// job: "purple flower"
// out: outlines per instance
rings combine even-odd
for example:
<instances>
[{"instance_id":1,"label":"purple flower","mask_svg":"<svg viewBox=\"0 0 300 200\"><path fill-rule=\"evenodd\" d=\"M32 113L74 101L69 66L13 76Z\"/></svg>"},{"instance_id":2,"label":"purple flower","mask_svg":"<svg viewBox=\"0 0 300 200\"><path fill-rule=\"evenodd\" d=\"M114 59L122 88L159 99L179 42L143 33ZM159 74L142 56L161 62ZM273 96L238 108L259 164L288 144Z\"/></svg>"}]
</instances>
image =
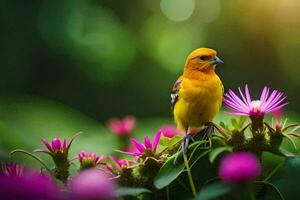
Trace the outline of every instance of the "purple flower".
<instances>
[{"instance_id":1,"label":"purple flower","mask_svg":"<svg viewBox=\"0 0 300 200\"><path fill-rule=\"evenodd\" d=\"M85 151L81 151L78 155L79 160L81 165L81 168L85 168L96 167L99 163L100 165L101 161L106 157L102 156L97 156L96 153L86 153Z\"/></svg>"},{"instance_id":2,"label":"purple flower","mask_svg":"<svg viewBox=\"0 0 300 200\"><path fill-rule=\"evenodd\" d=\"M12 200L50 200L58 200L62 199L62 195L58 188L52 180L48 177L39 173L35 172L23 172L21 176L6 176L0 175L0 195L1 199Z\"/></svg>"},{"instance_id":3,"label":"purple flower","mask_svg":"<svg viewBox=\"0 0 300 200\"><path fill-rule=\"evenodd\" d=\"M235 152L237 153L233 153L226 155L223 159L220 164L219 171L219 175L221 179L225 182L230 183L239 183L246 182L252 180L253 180L260 175L261 171L261 166L258 159L253 155L249 153L245 152Z\"/></svg>"},{"instance_id":4,"label":"purple flower","mask_svg":"<svg viewBox=\"0 0 300 200\"><path fill-rule=\"evenodd\" d=\"M134 131L135 127L136 120L135 117L131 116L127 116L122 119L115 119L117 118L111 119L109 120L107 125L111 132L114 133L119 136L126 136L130 134Z\"/></svg>"},{"instance_id":5,"label":"purple flower","mask_svg":"<svg viewBox=\"0 0 300 200\"><path fill-rule=\"evenodd\" d=\"M44 144L48 150L39 149L35 149L34 152L40 152L48 154L54 157L58 154L63 155L66 157L68 156L68 152L70 147L72 144L74 140L80 133L77 133L71 140L67 145L67 142L65 138L62 142L60 138L53 138L51 144L51 146L49 142L48 142L43 138L41 138L41 140Z\"/></svg>"},{"instance_id":6,"label":"purple flower","mask_svg":"<svg viewBox=\"0 0 300 200\"><path fill-rule=\"evenodd\" d=\"M20 164L16 164L10 163L11 164L6 164L4 168L4 173L9 176L21 176L23 172L24 168L24 166Z\"/></svg>"},{"instance_id":7,"label":"purple flower","mask_svg":"<svg viewBox=\"0 0 300 200\"><path fill-rule=\"evenodd\" d=\"M153 141L152 143L147 135L144 139L144 143L139 142L139 141L134 138L131 138L131 143L136 147L136 151L132 152L123 152L123 153L134 156L138 157L139 156L146 154L146 156L154 156L162 133L161 131L158 131L154 137Z\"/></svg>"},{"instance_id":8,"label":"purple flower","mask_svg":"<svg viewBox=\"0 0 300 200\"><path fill-rule=\"evenodd\" d=\"M108 164L106 164L106 168L114 175L118 175L122 170L123 168L127 168L131 165L130 164L128 160L118 159L114 157L111 157L112 161L113 161L114 167L112 165Z\"/></svg>"},{"instance_id":9,"label":"purple flower","mask_svg":"<svg viewBox=\"0 0 300 200\"><path fill-rule=\"evenodd\" d=\"M232 90L228 90L230 91L224 95L224 99L223 100L225 105L233 110L234 110L234 112L230 112L230 114L254 117L263 117L267 113L277 111L289 103L283 103L286 98L283 93L276 90L272 91L271 95L270 92L270 88L265 86L261 94L261 96L259 100L252 100L250 94L248 87L246 83L245 90L245 95L241 92L240 86L238 89L241 96L241 98L236 95Z\"/></svg>"},{"instance_id":10,"label":"purple flower","mask_svg":"<svg viewBox=\"0 0 300 200\"><path fill-rule=\"evenodd\" d=\"M164 125L161 129L161 131L163 135L164 136L170 138L171 138L176 135L180 135L181 133L175 126L171 125Z\"/></svg>"},{"instance_id":11,"label":"purple flower","mask_svg":"<svg viewBox=\"0 0 300 200\"><path fill-rule=\"evenodd\" d=\"M114 199L115 195L114 192L114 188L115 188L114 184L101 170L93 168L94 169L89 169L81 171L78 175L74 177L70 180L69 185L71 199L80 200L99 200Z\"/></svg>"}]
</instances>

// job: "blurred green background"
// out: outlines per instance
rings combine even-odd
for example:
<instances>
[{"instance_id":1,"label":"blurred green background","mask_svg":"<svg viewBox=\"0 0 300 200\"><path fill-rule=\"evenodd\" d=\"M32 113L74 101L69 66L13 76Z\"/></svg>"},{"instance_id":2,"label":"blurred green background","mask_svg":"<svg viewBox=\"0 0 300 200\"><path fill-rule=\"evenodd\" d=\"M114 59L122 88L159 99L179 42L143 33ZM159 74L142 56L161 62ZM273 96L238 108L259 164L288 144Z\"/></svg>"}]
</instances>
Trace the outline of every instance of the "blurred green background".
<instances>
[{"instance_id":1,"label":"blurred green background","mask_svg":"<svg viewBox=\"0 0 300 200\"><path fill-rule=\"evenodd\" d=\"M33 0L29 1L3 0L0 3L0 19L1 23L0 40L0 158L7 158L7 152L15 148L23 148L30 150L43 146L38 139L41 135L49 139L54 136L69 137L79 131L84 132L72 151L76 152L80 149L93 150L106 154L116 147L115 137L108 132L104 125L106 120L111 117L121 117L128 114L135 115L138 119L136 134L152 134L165 123L172 123L170 107L170 88L182 71L185 59L189 52L198 47L208 47L216 49L220 58L226 63L217 67L217 71L223 82L226 90L248 83L254 95L258 95L264 85L284 91L290 103L286 109L296 120L300 109L299 82L300 64L300 1L296 0L253 0L249 1L239 0L125 0L118 1L90 0ZM223 118L222 112L217 119Z\"/></svg>"}]
</instances>

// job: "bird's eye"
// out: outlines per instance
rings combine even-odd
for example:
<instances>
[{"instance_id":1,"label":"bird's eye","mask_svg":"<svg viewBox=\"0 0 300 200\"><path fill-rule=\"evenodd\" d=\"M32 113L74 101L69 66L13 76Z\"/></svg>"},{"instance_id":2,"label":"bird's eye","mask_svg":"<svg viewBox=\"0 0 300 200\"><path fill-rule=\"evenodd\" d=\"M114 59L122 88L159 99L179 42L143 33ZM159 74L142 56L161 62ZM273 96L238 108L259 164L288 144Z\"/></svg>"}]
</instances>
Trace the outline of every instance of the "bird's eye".
<instances>
[{"instance_id":1,"label":"bird's eye","mask_svg":"<svg viewBox=\"0 0 300 200\"><path fill-rule=\"evenodd\" d=\"M209 57L207 56L200 56L200 60L204 61L209 59Z\"/></svg>"}]
</instances>

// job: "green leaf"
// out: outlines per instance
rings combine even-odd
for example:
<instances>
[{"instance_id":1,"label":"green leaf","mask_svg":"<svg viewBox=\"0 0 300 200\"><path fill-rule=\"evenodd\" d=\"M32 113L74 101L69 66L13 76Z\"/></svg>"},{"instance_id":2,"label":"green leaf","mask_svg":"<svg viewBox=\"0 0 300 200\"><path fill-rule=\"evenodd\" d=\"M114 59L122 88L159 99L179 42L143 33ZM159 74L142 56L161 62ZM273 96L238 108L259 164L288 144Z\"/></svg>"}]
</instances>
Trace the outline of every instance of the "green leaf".
<instances>
[{"instance_id":1,"label":"green leaf","mask_svg":"<svg viewBox=\"0 0 300 200\"><path fill-rule=\"evenodd\" d=\"M280 171L272 176L267 183L268 184L272 183L272 185L268 185L274 188L273 190L278 190L279 192L277 196L282 196L286 199L296 199L294 198L300 195L299 185L300 175L300 156L296 156L292 157L287 157ZM276 186L276 188L273 187ZM271 192L274 193L274 191Z\"/></svg>"},{"instance_id":2,"label":"green leaf","mask_svg":"<svg viewBox=\"0 0 300 200\"><path fill-rule=\"evenodd\" d=\"M237 118L231 118L231 122L234 128L238 128L238 123L236 119Z\"/></svg>"},{"instance_id":3,"label":"green leaf","mask_svg":"<svg viewBox=\"0 0 300 200\"><path fill-rule=\"evenodd\" d=\"M238 128L242 128L243 127L245 122L247 118L248 117L242 116L239 118L238 124Z\"/></svg>"},{"instance_id":4,"label":"green leaf","mask_svg":"<svg viewBox=\"0 0 300 200\"><path fill-rule=\"evenodd\" d=\"M222 128L226 129L227 127L223 121L222 120L219 124Z\"/></svg>"},{"instance_id":5,"label":"green leaf","mask_svg":"<svg viewBox=\"0 0 300 200\"><path fill-rule=\"evenodd\" d=\"M227 185L220 183L214 183L210 185L203 188L199 193L196 198L193 199L196 200L208 200L217 198L230 192L231 191L231 187L228 185Z\"/></svg>"},{"instance_id":6,"label":"green leaf","mask_svg":"<svg viewBox=\"0 0 300 200\"><path fill-rule=\"evenodd\" d=\"M223 146L225 147L219 147L212 149L210 153L209 154L209 159L212 164L216 158L222 153L225 151L231 152L232 151L232 147L228 146Z\"/></svg>"},{"instance_id":7,"label":"green leaf","mask_svg":"<svg viewBox=\"0 0 300 200\"><path fill-rule=\"evenodd\" d=\"M179 142L181 139L182 141L182 137L175 135L177 136L175 136L171 138L165 137L161 137L159 144L163 146L168 147L172 146Z\"/></svg>"},{"instance_id":8,"label":"green leaf","mask_svg":"<svg viewBox=\"0 0 300 200\"><path fill-rule=\"evenodd\" d=\"M277 196L279 196L277 197L281 200L284 200L284 198L282 194L278 188L273 184L269 182L263 181L257 181L254 183L259 184L263 184L271 188L273 193ZM274 199L274 197L271 198Z\"/></svg>"},{"instance_id":9,"label":"green leaf","mask_svg":"<svg viewBox=\"0 0 300 200\"><path fill-rule=\"evenodd\" d=\"M180 175L184 168L184 164L183 163L176 165L174 165L174 161L178 153L182 153L180 152L179 152L175 154L168 159L161 168L157 176L155 177L154 182L155 187L159 189L163 188L168 185Z\"/></svg>"},{"instance_id":10,"label":"green leaf","mask_svg":"<svg viewBox=\"0 0 300 200\"><path fill-rule=\"evenodd\" d=\"M295 154L283 148L279 148L279 151L280 155L287 157L292 157L297 156Z\"/></svg>"},{"instance_id":11,"label":"green leaf","mask_svg":"<svg viewBox=\"0 0 300 200\"><path fill-rule=\"evenodd\" d=\"M137 188L125 187L121 187L117 189L116 188L116 192L115 190L117 196L119 197L126 196L137 196L143 193L152 193L151 191L145 188Z\"/></svg>"}]
</instances>

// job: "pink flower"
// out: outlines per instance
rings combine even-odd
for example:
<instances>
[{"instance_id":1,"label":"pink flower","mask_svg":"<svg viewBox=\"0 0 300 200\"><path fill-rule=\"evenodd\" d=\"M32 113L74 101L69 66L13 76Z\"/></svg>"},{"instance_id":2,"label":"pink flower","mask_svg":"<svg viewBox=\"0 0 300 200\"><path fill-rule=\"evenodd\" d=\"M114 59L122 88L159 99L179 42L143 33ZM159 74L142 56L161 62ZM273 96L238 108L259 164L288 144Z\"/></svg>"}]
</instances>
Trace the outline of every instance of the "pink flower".
<instances>
[{"instance_id":1,"label":"pink flower","mask_svg":"<svg viewBox=\"0 0 300 200\"><path fill-rule=\"evenodd\" d=\"M114 191L115 187L114 184L101 170L93 168L94 169L89 169L82 171L76 176L71 179L69 183L69 186L71 199L80 200L103 200L114 199L115 197Z\"/></svg>"},{"instance_id":2,"label":"pink flower","mask_svg":"<svg viewBox=\"0 0 300 200\"><path fill-rule=\"evenodd\" d=\"M12 164L6 164L4 168L4 173L9 176L20 176L22 175L24 170L24 166L20 164L16 164L10 163Z\"/></svg>"},{"instance_id":3,"label":"pink flower","mask_svg":"<svg viewBox=\"0 0 300 200\"><path fill-rule=\"evenodd\" d=\"M149 154L152 156L154 156L159 142L160 141L161 133L163 132L159 131L158 131L154 137L152 144L148 136L147 135L144 139L144 143L139 142L139 141L134 138L131 139L131 143L135 145L136 149L136 151L132 152L123 152L123 153L134 156L140 156L146 153L147 155Z\"/></svg>"},{"instance_id":4,"label":"pink flower","mask_svg":"<svg viewBox=\"0 0 300 200\"><path fill-rule=\"evenodd\" d=\"M161 131L163 135L164 136L170 138L171 138L176 135L180 135L181 133L175 126L171 125L164 125L161 129Z\"/></svg>"},{"instance_id":5,"label":"pink flower","mask_svg":"<svg viewBox=\"0 0 300 200\"><path fill-rule=\"evenodd\" d=\"M86 168L95 167L106 157L102 156L97 156L96 153L86 153L85 151L81 151L78 155L79 160L81 165L81 168Z\"/></svg>"},{"instance_id":6,"label":"pink flower","mask_svg":"<svg viewBox=\"0 0 300 200\"><path fill-rule=\"evenodd\" d=\"M131 165L130 164L128 160L118 159L114 157L111 157L111 158L113 162L113 166L109 164L106 165L106 167L112 175L117 175L123 170L121 169L127 168Z\"/></svg>"},{"instance_id":7,"label":"pink flower","mask_svg":"<svg viewBox=\"0 0 300 200\"><path fill-rule=\"evenodd\" d=\"M136 120L135 117L131 116L127 116L122 119L111 119L109 120L107 125L111 132L114 133L119 136L126 136L130 134L134 131L135 127Z\"/></svg>"},{"instance_id":8,"label":"pink flower","mask_svg":"<svg viewBox=\"0 0 300 200\"><path fill-rule=\"evenodd\" d=\"M114 162L118 170L122 170L120 169L125 168L129 167L129 161L128 160L118 159L114 157L111 157L111 158Z\"/></svg>"},{"instance_id":9,"label":"pink flower","mask_svg":"<svg viewBox=\"0 0 300 200\"><path fill-rule=\"evenodd\" d=\"M51 146L49 142L48 142L43 138L41 138L41 140L44 144L48 150L39 149L35 149L34 152L40 152L48 154L54 157L58 154L60 155L64 155L64 157L68 157L68 153L69 149L72 144L74 140L80 133L77 133L71 140L67 145L66 139L65 138L62 142L60 138L53 138L51 144Z\"/></svg>"},{"instance_id":10,"label":"pink flower","mask_svg":"<svg viewBox=\"0 0 300 200\"><path fill-rule=\"evenodd\" d=\"M253 180L260 175L261 171L261 166L258 159L253 155L249 153L245 152L235 152L237 153L233 153L229 154L221 161L219 169L219 175L221 179L225 182L230 183L237 183L246 182L252 180Z\"/></svg>"},{"instance_id":11,"label":"pink flower","mask_svg":"<svg viewBox=\"0 0 300 200\"><path fill-rule=\"evenodd\" d=\"M225 105L233 110L234 110L234 112L230 112L230 114L254 117L264 117L265 114L271 112L276 111L282 108L289 103L283 103L286 98L283 93L276 90L274 90L270 95L270 88L269 88L265 86L261 94L261 96L259 100L252 100L250 94L247 84L246 83L245 90L245 95L241 92L240 86L238 89L241 96L241 98L236 95L232 90L228 90L230 91L224 95L224 99L223 100Z\"/></svg>"},{"instance_id":12,"label":"pink flower","mask_svg":"<svg viewBox=\"0 0 300 200\"><path fill-rule=\"evenodd\" d=\"M35 172L24 171L21 176L6 176L0 175L0 195L1 199L10 200L58 200L63 199L62 194L59 190L57 186L52 179L47 176L43 175L39 173Z\"/></svg>"}]
</instances>

